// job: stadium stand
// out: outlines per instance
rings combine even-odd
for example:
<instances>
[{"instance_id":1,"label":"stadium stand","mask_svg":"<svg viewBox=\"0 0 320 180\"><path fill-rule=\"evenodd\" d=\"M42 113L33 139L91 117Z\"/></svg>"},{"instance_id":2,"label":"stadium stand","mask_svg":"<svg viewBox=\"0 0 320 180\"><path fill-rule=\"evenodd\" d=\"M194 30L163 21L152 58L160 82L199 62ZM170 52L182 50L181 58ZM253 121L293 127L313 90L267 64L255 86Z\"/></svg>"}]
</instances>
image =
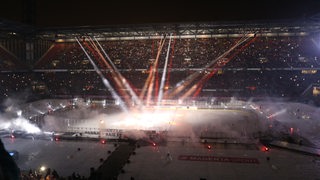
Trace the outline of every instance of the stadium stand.
<instances>
[{"instance_id":1,"label":"stadium stand","mask_svg":"<svg viewBox=\"0 0 320 180\"><path fill-rule=\"evenodd\" d=\"M138 30L134 28L106 27L105 29L93 28L88 29L80 28L56 30L47 29L36 32L36 36L45 40L41 44L37 38L31 50L25 50L27 55L29 53L38 54L47 47L47 51L40 56L28 56L21 58L15 55L4 47L11 43L3 43L0 47L1 68L3 78L1 89L1 97L7 97L11 94L28 89L33 93L48 97L67 96L71 97L78 96L103 96L107 99L111 99L109 90L101 83L101 79L94 70L88 58L74 38L78 37L83 42L88 42L89 38L96 37L111 60L121 73L138 93L143 87L144 83L150 72L150 68L157 58L161 38L167 37L159 54L158 77L161 77L167 54L169 59L167 83L166 90L170 90L192 73L198 72L204 76L216 70L202 85L202 89L198 96L203 97L221 96L258 97L268 96L294 98L300 97L311 84L319 84L319 59L320 53L318 39L317 26L311 23L307 25L289 22L283 23L276 22L272 24L251 24L246 27L242 27L236 24L229 24L221 26L209 23L197 26L193 24L167 25L165 29L155 26L142 27ZM114 86L109 69L105 67L95 53L89 52L94 61ZM232 48L245 35L250 35L247 41ZM168 50L170 34L173 35L170 48ZM87 36L89 30L93 36ZM9 41L3 39L0 43ZM228 54L223 54L232 49ZM23 62L28 65L22 66Z\"/></svg>"}]
</instances>

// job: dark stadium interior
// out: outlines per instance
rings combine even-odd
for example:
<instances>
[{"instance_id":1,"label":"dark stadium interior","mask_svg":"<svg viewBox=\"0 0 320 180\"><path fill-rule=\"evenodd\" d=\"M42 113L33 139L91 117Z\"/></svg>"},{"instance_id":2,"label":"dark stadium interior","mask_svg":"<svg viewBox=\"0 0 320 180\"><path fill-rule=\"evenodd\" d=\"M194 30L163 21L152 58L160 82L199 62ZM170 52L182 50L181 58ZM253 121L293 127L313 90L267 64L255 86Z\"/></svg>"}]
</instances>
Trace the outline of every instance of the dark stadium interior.
<instances>
[{"instance_id":1,"label":"dark stadium interior","mask_svg":"<svg viewBox=\"0 0 320 180\"><path fill-rule=\"evenodd\" d=\"M283 1L272 0L252 1L254 0L231 1L200 2L196 1L189 1L186 4L183 0L173 1L163 1L159 2L147 1L128 1L124 2L114 1L105 1L93 0L89 3L85 1L80 1L72 0L66 1L60 0L52 1L30 0L12 0L4 2L0 8L0 17L29 24L35 25L39 27L72 26L104 25L111 24L163 23L174 22L197 22L220 21L257 20L287 19L294 18L302 18L312 16L318 12L320 6L320 2L316 0L294 1L283 0Z\"/></svg>"},{"instance_id":2,"label":"dark stadium interior","mask_svg":"<svg viewBox=\"0 0 320 180\"><path fill-rule=\"evenodd\" d=\"M278 146L283 146L279 141L291 143L284 148L320 157L318 151L320 141L314 133L320 125L311 118L319 118L320 96L320 1L310 0L301 2L285 1L244 1L194 2L180 1L142 2L134 1L126 2L58 0L49 2L34 0L12 0L3 3L0 7L0 134L4 140L25 137L49 141L72 140L94 139L105 145L106 140L100 137L103 132L106 137L118 137L114 144L115 156L108 149L109 162L100 157L100 163L106 162L97 170L90 168L90 177L81 178L73 174L68 179L98 179L105 176L109 179L124 173L123 167L134 154L137 147L148 145L155 146L166 144L167 130L156 132L149 129L144 131L148 138L137 141L131 139L119 126L103 129L105 121L92 116L106 114L108 120L127 121L123 113L132 113L135 120L145 120L141 117L145 115L150 119L166 119L161 116L175 108L172 118L180 120L177 114L184 114L184 120L190 120L197 111L208 116L207 111L212 110L218 120L225 119L219 113L229 113L232 122L225 118L227 126L238 130L232 137L237 136L254 140L254 145L232 143L228 148L239 147L249 150L259 149L261 144L266 142ZM226 149L227 140L221 139L228 134L208 122L210 118L205 117L202 124L191 123L192 131L219 141L216 147ZM12 122L22 117L42 132L54 132L48 135L37 135L5 127L8 117ZM0 151L7 163L0 162L0 171L11 159L1 145L13 145L8 140L0 143ZM0 172L0 178L10 178L15 179L17 168L13 162L13 174ZM286 114L292 122L283 122L275 116ZM36 174L24 172L22 179L35 179ZM99 128L89 128L90 118L97 120ZM60 136L55 134L53 128L60 128L67 132ZM206 150L212 148L206 139L201 139L201 147L206 144ZM302 105L312 106L315 110L303 111ZM118 139L127 141L118 150ZM173 161L170 152L165 155L167 161ZM300 103L283 108L283 103ZM244 159L243 161L258 162L258 159ZM299 120L306 121L307 126L299 124ZM269 151L269 146L262 146L263 151ZM76 149L78 153L83 152L83 146ZM47 173L52 174L52 179L58 179L48 169ZM157 113L148 116L149 110ZM272 165L272 172L279 170ZM244 121L245 125L238 123L239 119ZM314 128L306 133L305 128ZM207 131L208 127L215 131ZM118 160L118 156L126 157ZM225 158L231 161L239 160ZM181 142L185 145L185 138ZM271 159L267 156L267 163Z\"/></svg>"}]
</instances>

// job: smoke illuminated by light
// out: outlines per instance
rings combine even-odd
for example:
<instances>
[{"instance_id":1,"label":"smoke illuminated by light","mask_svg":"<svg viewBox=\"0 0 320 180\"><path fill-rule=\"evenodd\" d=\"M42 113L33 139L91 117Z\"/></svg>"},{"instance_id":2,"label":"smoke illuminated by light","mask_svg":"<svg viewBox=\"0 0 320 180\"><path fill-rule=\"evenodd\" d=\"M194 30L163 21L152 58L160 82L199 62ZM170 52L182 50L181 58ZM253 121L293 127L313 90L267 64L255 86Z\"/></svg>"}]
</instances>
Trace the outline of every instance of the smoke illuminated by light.
<instances>
[{"instance_id":1,"label":"smoke illuminated by light","mask_svg":"<svg viewBox=\"0 0 320 180\"><path fill-rule=\"evenodd\" d=\"M130 128L135 127L135 129L142 129L146 130L150 129L151 130L155 128L165 127L169 125L169 123L172 119L174 116L175 115L169 112L158 112L160 113L154 112L144 112L142 113L134 113L133 115L129 115L123 120L125 121L115 122L113 125L125 128Z\"/></svg>"},{"instance_id":2,"label":"smoke illuminated by light","mask_svg":"<svg viewBox=\"0 0 320 180\"><path fill-rule=\"evenodd\" d=\"M77 117L75 117L76 121L70 121L70 126L68 127L72 132L72 129L81 129L84 131L92 131L114 129L123 131L122 135L133 138L139 138L148 137L145 131L153 131L160 132L164 131L169 133L173 136L185 136L193 139L199 137L202 133L222 135L226 137L238 137L242 134L251 134L257 131L263 131L263 125L256 120L256 115L250 111L219 109L202 110L190 108L191 107L176 106L178 107L152 107L134 110L124 113L105 114L101 113L92 114L79 121ZM51 123L51 124L46 125L56 132L60 129L52 129L52 127L57 127L59 126L52 123L56 121L53 116L48 116L52 118L46 120L46 123ZM75 112L71 112L71 114L84 114L76 110ZM238 124L235 127L234 124Z\"/></svg>"},{"instance_id":3,"label":"smoke illuminated by light","mask_svg":"<svg viewBox=\"0 0 320 180\"><path fill-rule=\"evenodd\" d=\"M20 117L22 115L22 111L20 109L18 112L17 110L17 115Z\"/></svg>"},{"instance_id":4,"label":"smoke illuminated by light","mask_svg":"<svg viewBox=\"0 0 320 180\"><path fill-rule=\"evenodd\" d=\"M283 109L279 111L272 114L267 117L268 118L272 118L282 114L286 113L287 110L285 109Z\"/></svg>"},{"instance_id":5,"label":"smoke illuminated by light","mask_svg":"<svg viewBox=\"0 0 320 180\"><path fill-rule=\"evenodd\" d=\"M28 133L40 133L41 131L38 127L32 124L26 119L22 117L16 117L18 118L6 119L1 118L0 121L0 127L4 128L5 129L19 130L24 131Z\"/></svg>"}]
</instances>

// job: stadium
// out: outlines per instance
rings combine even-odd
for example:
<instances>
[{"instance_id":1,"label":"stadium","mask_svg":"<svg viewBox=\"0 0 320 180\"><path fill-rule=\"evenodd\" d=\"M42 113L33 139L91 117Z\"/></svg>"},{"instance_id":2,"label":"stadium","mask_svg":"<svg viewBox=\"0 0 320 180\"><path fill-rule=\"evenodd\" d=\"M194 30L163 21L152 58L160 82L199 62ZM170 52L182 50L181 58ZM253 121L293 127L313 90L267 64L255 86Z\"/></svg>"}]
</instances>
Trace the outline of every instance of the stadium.
<instances>
[{"instance_id":1,"label":"stadium","mask_svg":"<svg viewBox=\"0 0 320 180\"><path fill-rule=\"evenodd\" d=\"M21 171L19 175L22 179L173 179L268 179L320 179L319 164L320 71L320 27L318 21L311 19L300 20L249 21L225 22L164 23L150 24L44 28L39 28L6 20L0 20L0 68L1 84L0 88L1 106L0 134L5 148L9 151ZM6 177L4 172L0 177Z\"/></svg>"}]
</instances>

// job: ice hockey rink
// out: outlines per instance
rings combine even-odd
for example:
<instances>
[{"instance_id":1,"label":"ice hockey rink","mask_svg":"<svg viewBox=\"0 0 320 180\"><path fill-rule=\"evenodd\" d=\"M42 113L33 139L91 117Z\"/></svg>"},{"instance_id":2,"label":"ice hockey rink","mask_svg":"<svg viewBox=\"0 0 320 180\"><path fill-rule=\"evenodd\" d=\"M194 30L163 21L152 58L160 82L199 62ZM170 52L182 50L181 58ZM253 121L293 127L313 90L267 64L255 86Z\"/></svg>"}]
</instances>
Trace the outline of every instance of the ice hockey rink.
<instances>
[{"instance_id":1,"label":"ice hockey rink","mask_svg":"<svg viewBox=\"0 0 320 180\"><path fill-rule=\"evenodd\" d=\"M243 144L239 142L233 141L225 143L216 143L212 140L205 143L189 139L180 138L176 138L164 145L152 145L136 147L123 166L117 173L119 179L123 180L132 178L137 179L244 179L319 179L320 175L319 168L320 164L320 160L318 156L314 156L279 148L271 147L268 151L264 150L262 145L252 144ZM82 176L89 177L90 173L90 168L98 169L116 149L113 142L103 144L96 142L53 141L24 139L14 139L4 138L3 141L8 150L16 149L19 153L19 159L16 161L21 170L29 171L29 169L36 170L41 173L40 168L43 167L54 169L58 172L60 176L68 177L74 172Z\"/></svg>"},{"instance_id":2,"label":"ice hockey rink","mask_svg":"<svg viewBox=\"0 0 320 180\"><path fill-rule=\"evenodd\" d=\"M1 138L7 150L20 152L16 161L20 169L27 172L31 169L40 173L45 173L45 170L40 171L41 167L53 169L57 171L60 176L67 177L74 173L87 178L91 175L91 169L95 170L95 177L99 179L180 179L280 179L320 179L320 161L317 143L317 136L319 109L296 103L287 104L281 103L261 103L257 105L238 108L225 107L221 108L199 109L190 107L186 108L170 108L154 110L138 114L134 113L129 119L120 114L105 115L96 114L97 118L85 119L73 127L91 127L95 125L101 126L101 118L105 118L103 124L114 125L109 128L130 127L137 127L149 130L154 129L167 132L165 142L160 141L156 138L148 138L143 141L138 141L133 144L128 141L106 140L105 144L98 140L61 139L57 141L53 139L21 138L15 138L5 137ZM295 149L291 146L285 147L276 145L280 140L266 146L259 139L259 132L271 131L278 136L285 134L289 136L296 134L302 135L312 143L312 148L303 143ZM141 134L137 135L134 131L127 134L143 138ZM60 119L47 116L51 121ZM142 124L136 123L139 121L145 122ZM153 122L146 126L146 122ZM308 151L303 148L310 148ZM275 121L283 125L278 125Z\"/></svg>"}]
</instances>

